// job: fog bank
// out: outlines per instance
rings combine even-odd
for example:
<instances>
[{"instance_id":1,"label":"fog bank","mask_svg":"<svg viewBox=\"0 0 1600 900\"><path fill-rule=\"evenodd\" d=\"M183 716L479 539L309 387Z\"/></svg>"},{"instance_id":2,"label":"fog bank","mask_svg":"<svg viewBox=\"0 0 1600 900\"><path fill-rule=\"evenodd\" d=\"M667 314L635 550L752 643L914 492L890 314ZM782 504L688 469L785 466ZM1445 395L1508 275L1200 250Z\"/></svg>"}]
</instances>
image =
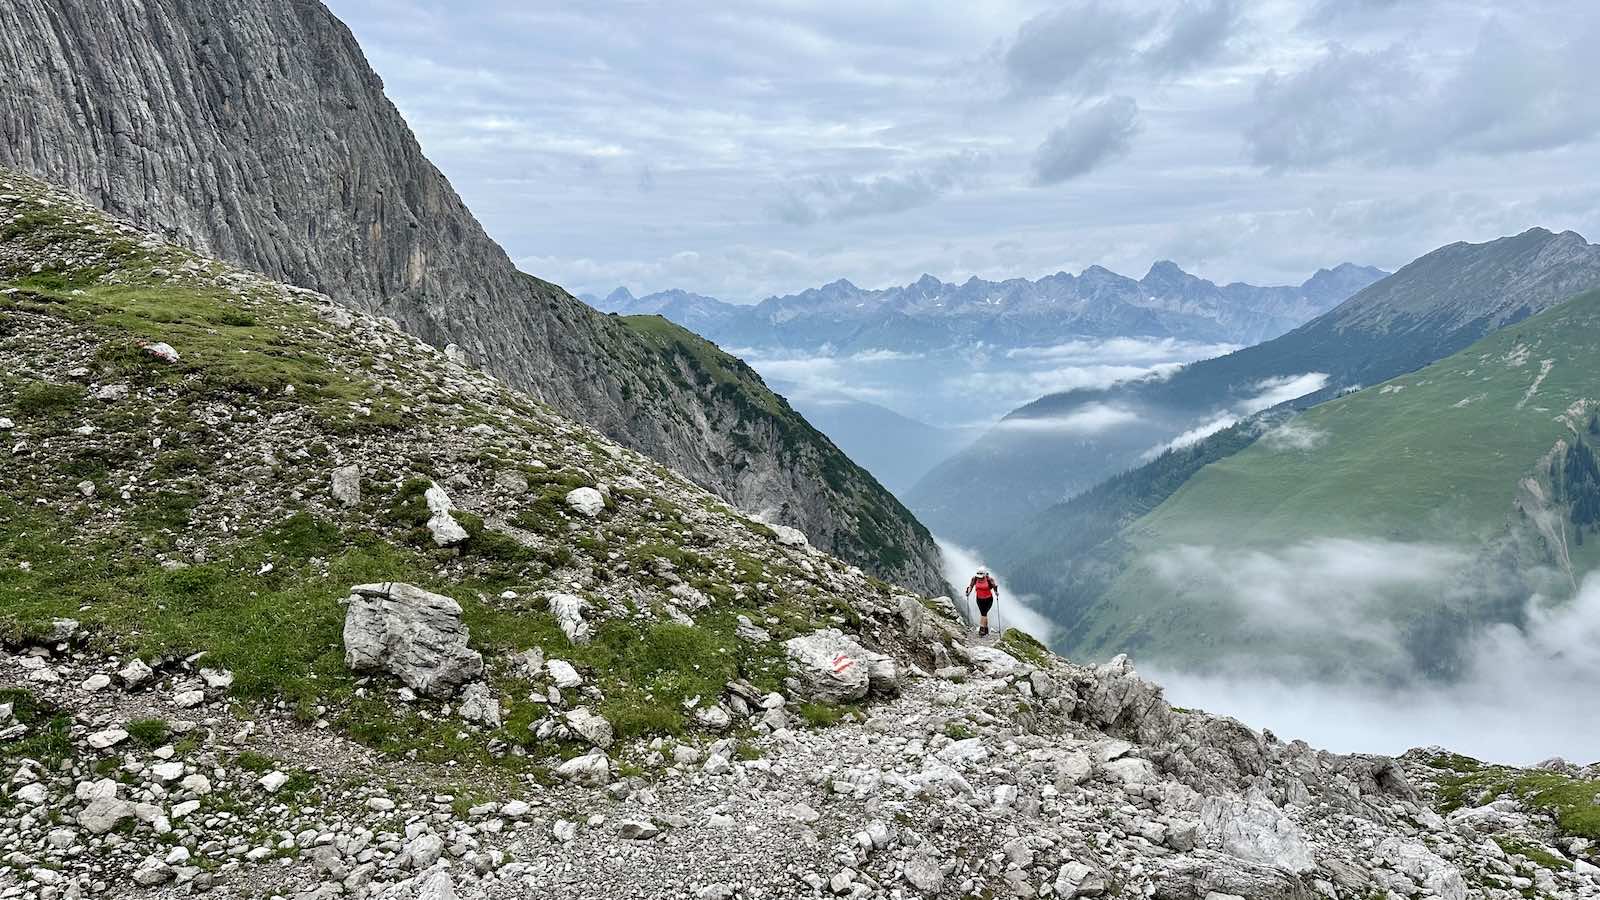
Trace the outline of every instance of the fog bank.
<instances>
[{"instance_id":1,"label":"fog bank","mask_svg":"<svg viewBox=\"0 0 1600 900\"><path fill-rule=\"evenodd\" d=\"M1555 756L1583 764L1600 761L1600 717L1595 711L1600 685L1600 573L1587 577L1573 601L1552 607L1539 598L1530 599L1526 628L1497 625L1479 635L1470 647L1468 674L1450 685L1420 684L1395 689L1353 684L1298 684L1250 672L1218 677L1140 666L1141 673L1165 686L1170 703L1234 716L1254 728L1268 728L1285 740L1300 738L1323 750L1397 754L1414 747L1437 745L1493 762L1527 765Z\"/></svg>"}]
</instances>

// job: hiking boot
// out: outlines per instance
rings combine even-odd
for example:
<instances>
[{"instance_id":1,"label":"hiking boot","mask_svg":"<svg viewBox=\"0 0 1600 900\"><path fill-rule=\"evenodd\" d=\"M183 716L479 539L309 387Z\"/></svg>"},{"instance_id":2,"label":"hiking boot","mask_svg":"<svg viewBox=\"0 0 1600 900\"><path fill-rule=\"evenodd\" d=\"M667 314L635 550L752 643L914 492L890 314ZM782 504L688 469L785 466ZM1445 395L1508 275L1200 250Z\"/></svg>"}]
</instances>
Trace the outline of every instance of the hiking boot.
<instances>
[{"instance_id":1,"label":"hiking boot","mask_svg":"<svg viewBox=\"0 0 1600 900\"><path fill-rule=\"evenodd\" d=\"M987 636L989 633L989 629L986 627L981 627L979 631L979 636Z\"/></svg>"}]
</instances>

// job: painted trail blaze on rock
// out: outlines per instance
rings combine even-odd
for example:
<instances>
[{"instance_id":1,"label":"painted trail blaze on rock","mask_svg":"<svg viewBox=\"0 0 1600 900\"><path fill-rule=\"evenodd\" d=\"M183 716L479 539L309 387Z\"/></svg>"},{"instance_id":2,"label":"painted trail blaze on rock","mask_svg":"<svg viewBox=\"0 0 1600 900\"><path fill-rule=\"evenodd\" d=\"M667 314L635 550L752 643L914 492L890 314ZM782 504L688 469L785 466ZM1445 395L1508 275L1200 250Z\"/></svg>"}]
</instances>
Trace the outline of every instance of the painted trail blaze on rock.
<instances>
[{"instance_id":1,"label":"painted trail blaze on rock","mask_svg":"<svg viewBox=\"0 0 1600 900\"><path fill-rule=\"evenodd\" d=\"M871 654L852 639L835 629L826 629L785 641L785 647L799 685L799 692L808 699L820 702L836 703L862 699L867 695L870 686L868 666Z\"/></svg>"}]
</instances>

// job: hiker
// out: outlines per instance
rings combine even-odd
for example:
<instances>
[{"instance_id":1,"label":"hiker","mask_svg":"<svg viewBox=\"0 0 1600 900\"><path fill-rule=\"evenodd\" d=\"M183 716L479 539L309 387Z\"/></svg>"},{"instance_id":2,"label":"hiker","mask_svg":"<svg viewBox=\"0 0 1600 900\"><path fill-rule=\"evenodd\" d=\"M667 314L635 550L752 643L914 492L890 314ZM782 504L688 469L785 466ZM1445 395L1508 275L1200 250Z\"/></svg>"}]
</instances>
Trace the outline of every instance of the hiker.
<instances>
[{"instance_id":1,"label":"hiker","mask_svg":"<svg viewBox=\"0 0 1600 900\"><path fill-rule=\"evenodd\" d=\"M976 592L977 605L980 615L980 623L979 636L989 635L988 614L999 593L998 585L986 567L980 566L966 588L966 594L969 598Z\"/></svg>"}]
</instances>

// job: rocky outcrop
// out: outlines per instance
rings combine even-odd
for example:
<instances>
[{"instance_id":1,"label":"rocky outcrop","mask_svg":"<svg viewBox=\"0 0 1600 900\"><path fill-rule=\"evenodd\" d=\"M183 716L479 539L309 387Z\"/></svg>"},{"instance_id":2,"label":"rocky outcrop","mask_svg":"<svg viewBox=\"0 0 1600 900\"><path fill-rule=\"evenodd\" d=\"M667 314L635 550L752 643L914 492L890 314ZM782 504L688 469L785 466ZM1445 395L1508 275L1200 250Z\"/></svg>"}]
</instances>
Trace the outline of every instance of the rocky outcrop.
<instances>
[{"instance_id":1,"label":"rocky outcrop","mask_svg":"<svg viewBox=\"0 0 1600 900\"><path fill-rule=\"evenodd\" d=\"M745 509L771 511L827 548L879 575L928 593L941 593L937 551L926 531L884 490L745 369L733 394L723 384L685 378L685 364L619 319L600 314L555 285L519 272L423 153L348 29L317 0L21 0L0 5L0 62L8 86L0 92L0 163L28 170L89 197L98 206L196 248L393 320L426 341L474 363L620 442L662 461Z\"/></svg>"}]
</instances>

